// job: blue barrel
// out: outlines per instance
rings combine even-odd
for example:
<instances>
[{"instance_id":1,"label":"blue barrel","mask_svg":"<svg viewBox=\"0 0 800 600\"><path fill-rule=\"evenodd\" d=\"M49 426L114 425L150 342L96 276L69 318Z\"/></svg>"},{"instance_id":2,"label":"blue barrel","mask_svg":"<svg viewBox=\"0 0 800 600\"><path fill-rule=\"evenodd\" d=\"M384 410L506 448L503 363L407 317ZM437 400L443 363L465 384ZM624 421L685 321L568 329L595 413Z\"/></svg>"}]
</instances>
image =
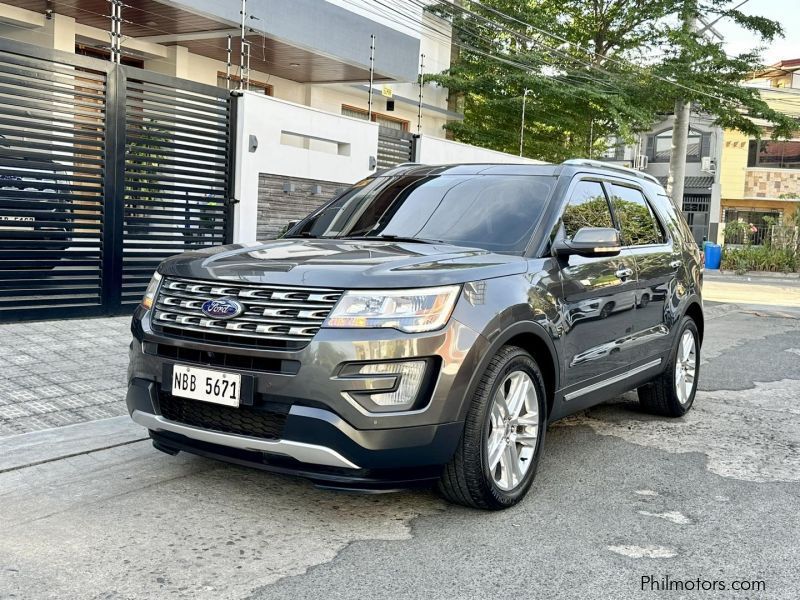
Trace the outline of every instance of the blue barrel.
<instances>
[{"instance_id":1,"label":"blue barrel","mask_svg":"<svg viewBox=\"0 0 800 600\"><path fill-rule=\"evenodd\" d=\"M720 268L722 253L722 248L720 244L708 243L705 246L705 267L708 269L718 269Z\"/></svg>"}]
</instances>

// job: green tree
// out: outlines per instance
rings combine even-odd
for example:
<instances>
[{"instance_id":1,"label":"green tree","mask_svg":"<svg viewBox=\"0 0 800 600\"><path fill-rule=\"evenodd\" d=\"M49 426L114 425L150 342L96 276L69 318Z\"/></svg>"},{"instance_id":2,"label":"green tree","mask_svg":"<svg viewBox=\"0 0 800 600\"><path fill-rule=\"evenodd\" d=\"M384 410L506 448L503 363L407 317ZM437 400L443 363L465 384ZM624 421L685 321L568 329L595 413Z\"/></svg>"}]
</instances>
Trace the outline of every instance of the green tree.
<instances>
[{"instance_id":1,"label":"green tree","mask_svg":"<svg viewBox=\"0 0 800 600\"><path fill-rule=\"evenodd\" d=\"M796 120L772 110L754 90L739 83L761 66L758 51L727 57L721 44L682 26L679 17L685 9L708 21L729 17L767 42L782 34L779 24L764 18L748 16L730 7L730 0L465 0L461 6L449 0L444 0L431 9L452 21L454 42L459 46L458 58L448 71L433 77L453 93L463 97L464 120L446 125L456 140L514 153L518 153L523 98L527 89L524 155L554 161L577 156L598 155L612 137L630 139L634 133L648 129L659 114L671 113L677 97L692 101L696 109L713 115L719 124L754 135L761 135L754 118L772 121L774 135L784 137L799 127Z\"/></svg>"}]
</instances>

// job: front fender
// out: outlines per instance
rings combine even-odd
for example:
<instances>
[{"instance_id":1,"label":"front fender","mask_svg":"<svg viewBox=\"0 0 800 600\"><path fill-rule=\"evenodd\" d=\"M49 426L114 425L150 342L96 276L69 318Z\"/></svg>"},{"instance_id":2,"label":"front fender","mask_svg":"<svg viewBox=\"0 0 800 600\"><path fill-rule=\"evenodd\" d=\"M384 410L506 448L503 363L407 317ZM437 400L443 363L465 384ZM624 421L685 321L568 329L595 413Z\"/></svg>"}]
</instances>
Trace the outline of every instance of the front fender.
<instances>
[{"instance_id":1,"label":"front fender","mask_svg":"<svg viewBox=\"0 0 800 600\"><path fill-rule=\"evenodd\" d=\"M527 320L512 323L499 332L490 340L482 336L483 343L481 349L482 354L475 363L476 367L469 375L468 379L463 386L464 392L458 414L461 421L465 420L468 411L481 379L490 362L500 349L511 341L522 336L525 340L525 344L520 345L530 352L529 342L535 342L539 349L538 355L540 361L544 355L550 360L550 364L542 366L552 368L553 378L553 390L559 389L561 380L560 359L559 353L555 343L545 327L534 321ZM549 411L552 405L552 398L549 398L547 403L549 419Z\"/></svg>"}]
</instances>

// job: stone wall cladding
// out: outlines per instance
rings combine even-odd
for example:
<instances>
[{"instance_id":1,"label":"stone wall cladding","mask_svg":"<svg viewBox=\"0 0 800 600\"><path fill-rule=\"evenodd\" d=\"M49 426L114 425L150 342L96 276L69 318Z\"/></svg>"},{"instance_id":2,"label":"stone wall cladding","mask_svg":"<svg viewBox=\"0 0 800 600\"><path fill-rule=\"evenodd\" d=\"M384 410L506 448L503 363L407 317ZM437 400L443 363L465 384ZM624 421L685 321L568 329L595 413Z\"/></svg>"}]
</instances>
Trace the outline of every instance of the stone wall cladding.
<instances>
[{"instance_id":1,"label":"stone wall cladding","mask_svg":"<svg viewBox=\"0 0 800 600\"><path fill-rule=\"evenodd\" d=\"M331 199L338 191L348 187L347 184L325 181L274 175L263 173L259 174L257 236L259 240L273 239L283 232L289 221L301 219L309 214ZM294 190L288 192L284 191L286 184L294 185ZM315 193L317 185L320 191Z\"/></svg>"},{"instance_id":2,"label":"stone wall cladding","mask_svg":"<svg viewBox=\"0 0 800 600\"><path fill-rule=\"evenodd\" d=\"M756 170L748 169L745 178L745 197L760 198L779 198L794 194L800 196L800 170Z\"/></svg>"}]
</instances>

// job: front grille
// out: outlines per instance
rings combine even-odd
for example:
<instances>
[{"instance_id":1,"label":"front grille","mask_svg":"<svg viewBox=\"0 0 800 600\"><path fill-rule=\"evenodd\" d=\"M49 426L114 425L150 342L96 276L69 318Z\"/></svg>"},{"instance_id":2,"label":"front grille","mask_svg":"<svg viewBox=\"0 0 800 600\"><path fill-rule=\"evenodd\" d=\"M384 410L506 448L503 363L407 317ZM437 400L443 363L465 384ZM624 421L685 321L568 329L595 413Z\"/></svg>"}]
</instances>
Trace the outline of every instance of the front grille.
<instances>
[{"instance_id":1,"label":"front grille","mask_svg":"<svg viewBox=\"0 0 800 600\"><path fill-rule=\"evenodd\" d=\"M314 336L342 294L341 290L201 281L166 277L162 282L154 308L153 329L165 335L223 345L287 349L303 348ZM245 308L241 314L228 320L206 316L201 309L206 300L229 298L237 301Z\"/></svg>"},{"instance_id":2,"label":"front grille","mask_svg":"<svg viewBox=\"0 0 800 600\"><path fill-rule=\"evenodd\" d=\"M145 351L153 353L160 357L169 359L184 363L188 363L206 366L221 367L234 369L295 375L299 372L300 362L296 361L262 357L249 356L217 351L214 352L168 345L164 344L152 344L145 341Z\"/></svg>"},{"instance_id":3,"label":"front grille","mask_svg":"<svg viewBox=\"0 0 800 600\"><path fill-rule=\"evenodd\" d=\"M162 416L169 420L187 425L215 431L266 439L281 439L287 415L282 412L271 412L248 406L232 407L177 397L162 392L159 397L160 408Z\"/></svg>"}]
</instances>

